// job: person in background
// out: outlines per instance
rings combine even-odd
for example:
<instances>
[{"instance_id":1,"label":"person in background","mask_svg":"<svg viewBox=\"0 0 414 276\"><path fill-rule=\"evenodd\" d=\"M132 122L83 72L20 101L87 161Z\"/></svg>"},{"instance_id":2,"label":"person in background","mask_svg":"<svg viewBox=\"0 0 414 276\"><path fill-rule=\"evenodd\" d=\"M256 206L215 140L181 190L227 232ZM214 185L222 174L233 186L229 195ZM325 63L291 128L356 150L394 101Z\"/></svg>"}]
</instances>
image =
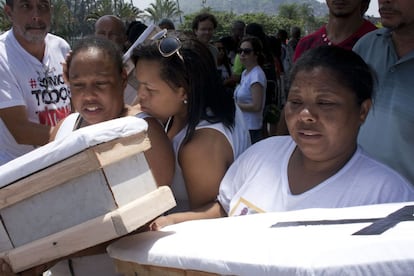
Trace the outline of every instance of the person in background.
<instances>
[{"instance_id":1,"label":"person in background","mask_svg":"<svg viewBox=\"0 0 414 276\"><path fill-rule=\"evenodd\" d=\"M133 44L147 28L148 26L145 24L139 21L135 21L132 26L128 29L127 34L127 43L129 49Z\"/></svg>"},{"instance_id":2,"label":"person in background","mask_svg":"<svg viewBox=\"0 0 414 276\"><path fill-rule=\"evenodd\" d=\"M94 28L95 28L94 34L100 37L104 37L114 42L118 47L121 51L125 52L127 49L127 41L126 30L124 22L118 17L113 15L104 15L96 20Z\"/></svg>"},{"instance_id":3,"label":"person in background","mask_svg":"<svg viewBox=\"0 0 414 276\"><path fill-rule=\"evenodd\" d=\"M299 42L295 50L293 61L295 61L306 51L312 48L323 45L335 45L352 51L352 48L359 39L367 33L376 29L375 25L363 18L370 1L371 0L352 0L344 1L326 0L329 12L328 19L328 23L320 28L320 29L302 38Z\"/></svg>"},{"instance_id":4,"label":"person in background","mask_svg":"<svg viewBox=\"0 0 414 276\"><path fill-rule=\"evenodd\" d=\"M158 230L168 225L189 220L215 218L269 212L278 212L314 208L337 208L384 203L414 201L414 189L410 183L395 171L367 155L357 142L358 132L370 109L374 82L372 72L365 62L354 52L334 46L322 46L308 51L297 61L292 70L290 91L285 109L287 123L291 136L281 136L271 137L253 145L242 154L230 167L220 185L220 191L216 201L191 212L183 212L157 218L150 225L151 230Z\"/></svg>"},{"instance_id":5,"label":"person in background","mask_svg":"<svg viewBox=\"0 0 414 276\"><path fill-rule=\"evenodd\" d=\"M213 39L214 32L218 24L217 20L213 14L207 13L200 13L193 19L192 24L192 30L198 40L205 44L209 49L217 65L218 50L211 43L212 37Z\"/></svg>"},{"instance_id":6,"label":"person in background","mask_svg":"<svg viewBox=\"0 0 414 276\"><path fill-rule=\"evenodd\" d=\"M232 23L231 35L220 38L220 40L226 48L230 62L231 68L231 72L230 76L226 81L225 85L233 90L240 81L240 76L243 69L233 71L233 67L237 54L237 50L239 46L240 42L244 35L246 25L243 21L237 20ZM239 64L241 62L238 60Z\"/></svg>"},{"instance_id":7,"label":"person in background","mask_svg":"<svg viewBox=\"0 0 414 276\"><path fill-rule=\"evenodd\" d=\"M402 174L414 184L414 111L413 107L414 101L414 96L413 92L414 82L413 74L414 70L414 6L411 0L379 0L379 11L383 28L368 34L358 41L353 50L357 53L375 70L378 80L374 100L374 107L368 115L366 122L362 127L358 138L359 142L370 155L387 164Z\"/></svg>"},{"instance_id":8,"label":"person in background","mask_svg":"<svg viewBox=\"0 0 414 276\"><path fill-rule=\"evenodd\" d=\"M281 76L280 80L281 80L280 84L281 90L281 103L279 103L283 105L285 103L288 91L288 85L287 85L289 74L290 71L293 63L292 59L293 53L293 49L289 47L287 43L288 41L288 34L286 30L282 29L281 29L277 31L276 38L280 39L281 45L281 60L283 68L283 73Z\"/></svg>"},{"instance_id":9,"label":"person in background","mask_svg":"<svg viewBox=\"0 0 414 276\"><path fill-rule=\"evenodd\" d=\"M241 62L245 68L242 74L240 84L235 88L234 97L236 103L241 110L248 129L250 134L251 143L253 144L264 138L263 137L263 112L265 103L267 82L265 74L261 67L264 61L263 50L261 42L257 37L249 36L245 36L242 40L238 52Z\"/></svg>"},{"instance_id":10,"label":"person in background","mask_svg":"<svg viewBox=\"0 0 414 276\"><path fill-rule=\"evenodd\" d=\"M246 25L244 21L239 20L235 20L232 24L230 35L220 38L226 48L231 64L232 66L234 63L234 59L237 53L237 50L239 46L240 42L243 37L245 33L245 29Z\"/></svg>"},{"instance_id":11,"label":"person in background","mask_svg":"<svg viewBox=\"0 0 414 276\"><path fill-rule=\"evenodd\" d=\"M376 30L376 26L369 21L363 18L363 16L368 8L370 0L351 0L340 2L333 0L326 0L329 11L328 23L320 28L320 29L302 38L299 42L294 53L293 62L309 49L324 45L334 45L348 50L352 50L352 48L359 39L367 33ZM271 135L284 135L288 134L286 123L284 117L284 113L282 112L277 126Z\"/></svg>"},{"instance_id":12,"label":"person in background","mask_svg":"<svg viewBox=\"0 0 414 276\"><path fill-rule=\"evenodd\" d=\"M263 66L262 66L268 80L272 80L276 81L277 78L274 60L272 53L272 51L269 46L269 37L265 34L263 26L261 24L252 22L248 24L245 28L245 36L253 36L257 37L261 41L262 47L262 52L264 57ZM238 79L238 83L240 81L240 77L242 72L245 68L243 66L240 61L240 56L238 53L235 58L234 63L232 68L233 74L233 78Z\"/></svg>"},{"instance_id":13,"label":"person in background","mask_svg":"<svg viewBox=\"0 0 414 276\"><path fill-rule=\"evenodd\" d=\"M282 49L281 58L283 66L283 69L287 76L290 70L292 65L292 61L291 56L293 53L293 51L291 47L290 49L287 43L288 41L288 34L286 30L282 29L279 29L276 35L276 39L277 38L280 40Z\"/></svg>"},{"instance_id":14,"label":"person in background","mask_svg":"<svg viewBox=\"0 0 414 276\"><path fill-rule=\"evenodd\" d=\"M217 69L221 78L223 81L225 87L229 89L232 93L234 88L232 83L229 79L231 76L231 66L229 58L227 54L227 52L223 42L220 40L215 41L213 45L218 49L217 65Z\"/></svg>"},{"instance_id":15,"label":"person in background","mask_svg":"<svg viewBox=\"0 0 414 276\"><path fill-rule=\"evenodd\" d=\"M291 37L287 43L289 47L293 50L293 53L291 55L291 60L293 60L293 55L297 45L301 37L301 31L300 27L296 26L293 26L291 29Z\"/></svg>"},{"instance_id":16,"label":"person in background","mask_svg":"<svg viewBox=\"0 0 414 276\"><path fill-rule=\"evenodd\" d=\"M144 119L148 125L147 135L151 143L151 148L144 152L145 157L158 186L170 185L174 174L174 155L171 144L163 129L162 125L156 119L141 111L138 106L132 107L124 103L123 94L127 79L126 71L123 67L121 53L115 44L105 38L91 37L78 41L67 61L67 81L71 89L73 106L78 113L73 113L63 120L54 130L53 139L63 139L77 129L109 120L127 116L134 116ZM91 249L83 251L63 260L50 269L54 276L70 275L71 269L75 275L116 275L114 263L105 252L105 246L101 245Z\"/></svg>"},{"instance_id":17,"label":"person in background","mask_svg":"<svg viewBox=\"0 0 414 276\"><path fill-rule=\"evenodd\" d=\"M267 137L269 133L268 132L268 128L274 128L270 125L274 124L266 119L270 117L267 115L268 107L277 104L277 99L275 91L275 85L272 85L278 82L278 78L275 60L270 47L270 41L269 37L265 34L263 26L261 24L252 22L248 24L245 29L245 35L257 37L260 41L262 45L262 51L264 59L261 67L265 74L267 83L271 85L266 85L265 101L265 105L266 115L262 118L264 119L263 126L263 137ZM233 67L233 77L237 75L241 67L244 71L244 67L240 61L240 55L237 55L235 59L235 63ZM239 63L241 65L236 65Z\"/></svg>"},{"instance_id":18,"label":"person in background","mask_svg":"<svg viewBox=\"0 0 414 276\"><path fill-rule=\"evenodd\" d=\"M112 41L124 54L128 49L142 33L147 27L146 25L138 21L135 21L129 25L127 30L125 29L125 25L120 18L113 15L104 15L97 20L95 24L95 36L108 39L108 40ZM133 85L129 84L125 87L124 96L124 102L129 105L135 105L137 96L136 93L136 89Z\"/></svg>"},{"instance_id":19,"label":"person in background","mask_svg":"<svg viewBox=\"0 0 414 276\"><path fill-rule=\"evenodd\" d=\"M250 145L249 134L245 127L240 110L236 107L231 93L227 92L217 72L215 62L206 45L195 38L179 37L164 31L155 35L152 43L142 45L134 50L133 55L136 66L136 75L140 85L138 89L138 99L142 110L161 121L166 123L166 132L173 145L176 161L176 170L171 187L177 203L176 207L168 212L174 212L193 209L215 200L218 193L219 184L226 171L233 161Z\"/></svg>"},{"instance_id":20,"label":"person in background","mask_svg":"<svg viewBox=\"0 0 414 276\"><path fill-rule=\"evenodd\" d=\"M158 26L162 29L173 30L175 30L175 26L172 20L168 18L164 18L162 19L161 19L159 23L158 22Z\"/></svg>"},{"instance_id":21,"label":"person in background","mask_svg":"<svg viewBox=\"0 0 414 276\"><path fill-rule=\"evenodd\" d=\"M12 28L0 36L0 74L1 78L0 87L0 166L5 163L49 142L52 129L57 123L71 113L70 92L64 81L61 63L70 50L69 44L63 39L49 33L51 24L51 3L47 0L7 0L4 6L4 11L12 23Z\"/></svg>"}]
</instances>

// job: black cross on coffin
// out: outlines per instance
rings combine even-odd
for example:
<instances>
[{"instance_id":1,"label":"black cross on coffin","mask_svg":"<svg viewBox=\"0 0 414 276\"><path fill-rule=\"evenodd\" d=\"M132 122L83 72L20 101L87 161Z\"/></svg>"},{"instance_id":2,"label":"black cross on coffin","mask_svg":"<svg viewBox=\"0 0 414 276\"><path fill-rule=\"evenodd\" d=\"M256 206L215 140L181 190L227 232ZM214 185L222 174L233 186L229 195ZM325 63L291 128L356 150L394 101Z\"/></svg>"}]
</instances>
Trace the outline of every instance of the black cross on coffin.
<instances>
[{"instance_id":1,"label":"black cross on coffin","mask_svg":"<svg viewBox=\"0 0 414 276\"><path fill-rule=\"evenodd\" d=\"M355 223L362 223L373 222L372 224L352 234L355 235L377 235L382 233L395 226L400 222L405 221L414 221L414 205L410 205L402 208L394 212L383 218L350 219L330 220L299 221L279 222L270 227L274 228L296 226L324 225L344 224Z\"/></svg>"},{"instance_id":2,"label":"black cross on coffin","mask_svg":"<svg viewBox=\"0 0 414 276\"><path fill-rule=\"evenodd\" d=\"M414 220L414 205L410 205L402 208L390 214L386 217L378 220L374 222L370 225L352 234L354 235L377 235L382 233L395 226L400 222L405 221L409 221Z\"/></svg>"}]
</instances>

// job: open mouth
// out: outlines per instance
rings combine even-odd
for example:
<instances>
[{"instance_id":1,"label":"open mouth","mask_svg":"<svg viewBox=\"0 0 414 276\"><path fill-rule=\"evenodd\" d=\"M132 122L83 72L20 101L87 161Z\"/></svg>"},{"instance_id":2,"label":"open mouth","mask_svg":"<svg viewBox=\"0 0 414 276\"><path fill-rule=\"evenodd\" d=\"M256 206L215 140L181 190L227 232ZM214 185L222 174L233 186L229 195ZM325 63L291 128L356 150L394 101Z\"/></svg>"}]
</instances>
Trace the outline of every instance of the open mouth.
<instances>
[{"instance_id":1,"label":"open mouth","mask_svg":"<svg viewBox=\"0 0 414 276\"><path fill-rule=\"evenodd\" d=\"M99 108L95 106L96 107L89 107L85 108L86 111L93 112L99 109Z\"/></svg>"},{"instance_id":2,"label":"open mouth","mask_svg":"<svg viewBox=\"0 0 414 276\"><path fill-rule=\"evenodd\" d=\"M307 130L297 131L299 138L304 139L309 139L311 140L320 138L322 135L318 132Z\"/></svg>"},{"instance_id":3,"label":"open mouth","mask_svg":"<svg viewBox=\"0 0 414 276\"><path fill-rule=\"evenodd\" d=\"M91 104L89 105L85 105L82 107L82 111L85 113L90 114L95 114L101 111L102 109L103 108L99 105L95 104Z\"/></svg>"}]
</instances>

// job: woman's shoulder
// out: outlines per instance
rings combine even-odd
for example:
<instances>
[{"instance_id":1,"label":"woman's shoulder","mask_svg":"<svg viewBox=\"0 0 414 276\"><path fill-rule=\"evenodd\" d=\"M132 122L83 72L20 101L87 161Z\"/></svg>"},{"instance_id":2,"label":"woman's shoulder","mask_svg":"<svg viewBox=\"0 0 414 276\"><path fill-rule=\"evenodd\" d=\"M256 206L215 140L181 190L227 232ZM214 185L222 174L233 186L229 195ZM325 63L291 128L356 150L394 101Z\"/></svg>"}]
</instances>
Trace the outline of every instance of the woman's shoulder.
<instances>
[{"instance_id":1,"label":"woman's shoulder","mask_svg":"<svg viewBox=\"0 0 414 276\"><path fill-rule=\"evenodd\" d=\"M351 162L352 167L351 167L355 174L358 174L360 178L365 177L368 179L375 178L376 182L391 183L403 183L404 185L408 183L408 181L396 171L392 168L376 159L372 157L364 151L362 147L358 146L358 148L354 155Z\"/></svg>"},{"instance_id":2,"label":"woman's shoulder","mask_svg":"<svg viewBox=\"0 0 414 276\"><path fill-rule=\"evenodd\" d=\"M221 123L210 124L206 124L201 127L197 127L191 139L180 147L187 152L200 151L204 152L206 154L215 149L222 149L228 146L232 147L231 146L229 141L226 135L225 126Z\"/></svg>"},{"instance_id":3,"label":"woman's shoulder","mask_svg":"<svg viewBox=\"0 0 414 276\"><path fill-rule=\"evenodd\" d=\"M266 75L263 69L260 65L258 65L254 67L251 72L252 74L253 75L257 77L255 78L266 79Z\"/></svg>"}]
</instances>

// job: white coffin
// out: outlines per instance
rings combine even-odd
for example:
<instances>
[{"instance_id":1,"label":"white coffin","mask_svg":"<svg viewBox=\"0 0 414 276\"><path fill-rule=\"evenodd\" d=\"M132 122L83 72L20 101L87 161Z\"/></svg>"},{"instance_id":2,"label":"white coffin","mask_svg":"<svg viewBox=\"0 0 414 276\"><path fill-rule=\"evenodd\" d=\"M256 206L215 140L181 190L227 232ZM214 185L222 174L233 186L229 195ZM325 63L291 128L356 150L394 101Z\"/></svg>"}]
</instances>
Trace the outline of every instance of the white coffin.
<instances>
[{"instance_id":1,"label":"white coffin","mask_svg":"<svg viewBox=\"0 0 414 276\"><path fill-rule=\"evenodd\" d=\"M238 275L242 276L293 275L394 275L414 275L414 221L410 218L402 221L381 234L365 235L353 235L357 232L372 224L371 220L386 217L404 207L414 205L414 202L404 202L332 209L308 209L295 211L268 213L216 219L191 221L168 226L159 231L150 231L124 237L108 246L107 250L109 254L117 263L118 271L128 276L139 275ZM298 222L288 227L286 222ZM286 226L273 227L275 224L281 224Z\"/></svg>"},{"instance_id":2,"label":"white coffin","mask_svg":"<svg viewBox=\"0 0 414 276\"><path fill-rule=\"evenodd\" d=\"M66 138L50 143L31 152L0 167L0 213L1 217L0 234L0 250L2 256L8 260L14 271L18 272L43 263L59 258L130 233L176 205L170 189L166 187L157 188L143 152L150 147L150 142L146 134L147 125L144 120L133 117L125 117L78 130Z\"/></svg>"}]
</instances>

